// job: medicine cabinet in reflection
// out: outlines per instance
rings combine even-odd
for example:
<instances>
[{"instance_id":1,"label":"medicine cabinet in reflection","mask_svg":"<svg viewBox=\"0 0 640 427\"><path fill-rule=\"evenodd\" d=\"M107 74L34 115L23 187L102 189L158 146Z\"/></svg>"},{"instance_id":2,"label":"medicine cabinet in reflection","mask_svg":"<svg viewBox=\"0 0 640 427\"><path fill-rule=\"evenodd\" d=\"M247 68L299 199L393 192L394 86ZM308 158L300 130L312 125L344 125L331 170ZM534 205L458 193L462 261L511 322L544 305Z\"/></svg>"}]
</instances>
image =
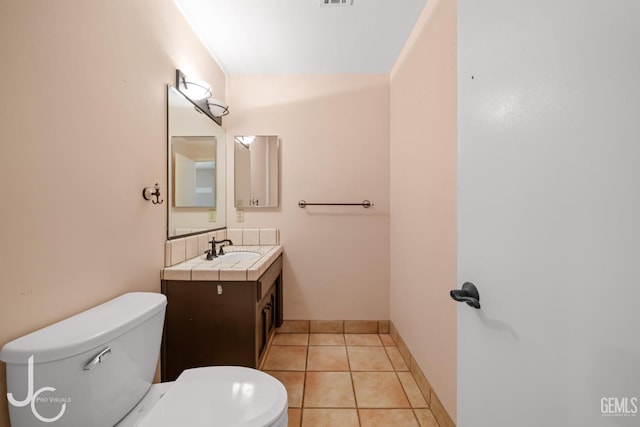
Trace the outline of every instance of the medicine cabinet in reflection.
<instances>
[{"instance_id":1,"label":"medicine cabinet in reflection","mask_svg":"<svg viewBox=\"0 0 640 427\"><path fill-rule=\"evenodd\" d=\"M235 208L270 208L277 207L279 203L279 141L277 136L263 136L252 135L248 136L234 136L234 160Z\"/></svg>"}]
</instances>

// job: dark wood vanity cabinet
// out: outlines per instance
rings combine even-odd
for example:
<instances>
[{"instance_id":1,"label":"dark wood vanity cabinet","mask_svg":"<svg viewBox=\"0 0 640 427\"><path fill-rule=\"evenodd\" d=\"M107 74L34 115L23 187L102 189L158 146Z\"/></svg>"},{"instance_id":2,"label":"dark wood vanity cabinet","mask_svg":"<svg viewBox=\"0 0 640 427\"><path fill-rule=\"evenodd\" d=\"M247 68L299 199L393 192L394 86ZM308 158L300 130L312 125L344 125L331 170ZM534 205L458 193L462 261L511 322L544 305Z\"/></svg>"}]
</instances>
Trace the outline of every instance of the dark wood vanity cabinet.
<instances>
[{"instance_id":1,"label":"dark wood vanity cabinet","mask_svg":"<svg viewBox=\"0 0 640 427\"><path fill-rule=\"evenodd\" d=\"M257 281L184 281L162 280L162 294L167 296L167 305L162 345L161 373L163 381L173 381L184 369L203 366L224 365L244 366L258 368L269 340L276 327L282 325L282 256L280 256Z\"/></svg>"}]
</instances>

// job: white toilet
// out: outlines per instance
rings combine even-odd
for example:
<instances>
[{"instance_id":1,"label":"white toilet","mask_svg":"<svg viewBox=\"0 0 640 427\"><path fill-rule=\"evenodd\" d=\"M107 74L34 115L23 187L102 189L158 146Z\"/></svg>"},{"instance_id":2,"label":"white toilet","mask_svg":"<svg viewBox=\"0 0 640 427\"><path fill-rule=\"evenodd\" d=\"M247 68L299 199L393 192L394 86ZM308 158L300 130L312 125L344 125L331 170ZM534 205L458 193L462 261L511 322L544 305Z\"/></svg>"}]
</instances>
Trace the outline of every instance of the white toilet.
<instances>
[{"instance_id":1,"label":"white toilet","mask_svg":"<svg viewBox=\"0 0 640 427\"><path fill-rule=\"evenodd\" d=\"M287 423L287 391L277 379L255 369L229 366L186 369L175 382L151 385L158 359L167 297L158 293L129 293L72 317L7 343L0 351L0 359L6 363L9 412L12 427L62 426L67 427L214 427L285 427Z\"/></svg>"}]
</instances>

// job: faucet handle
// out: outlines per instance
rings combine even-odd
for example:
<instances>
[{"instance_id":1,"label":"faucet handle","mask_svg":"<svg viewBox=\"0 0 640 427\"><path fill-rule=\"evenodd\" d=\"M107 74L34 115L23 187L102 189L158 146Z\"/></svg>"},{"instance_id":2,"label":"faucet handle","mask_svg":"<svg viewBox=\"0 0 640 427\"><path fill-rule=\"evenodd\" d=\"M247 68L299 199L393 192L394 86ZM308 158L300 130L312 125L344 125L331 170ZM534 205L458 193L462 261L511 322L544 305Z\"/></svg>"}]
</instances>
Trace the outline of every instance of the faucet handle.
<instances>
[{"instance_id":1,"label":"faucet handle","mask_svg":"<svg viewBox=\"0 0 640 427\"><path fill-rule=\"evenodd\" d=\"M207 249L204 253L206 255L206 259L209 260L214 260L212 259L218 256L210 249Z\"/></svg>"}]
</instances>

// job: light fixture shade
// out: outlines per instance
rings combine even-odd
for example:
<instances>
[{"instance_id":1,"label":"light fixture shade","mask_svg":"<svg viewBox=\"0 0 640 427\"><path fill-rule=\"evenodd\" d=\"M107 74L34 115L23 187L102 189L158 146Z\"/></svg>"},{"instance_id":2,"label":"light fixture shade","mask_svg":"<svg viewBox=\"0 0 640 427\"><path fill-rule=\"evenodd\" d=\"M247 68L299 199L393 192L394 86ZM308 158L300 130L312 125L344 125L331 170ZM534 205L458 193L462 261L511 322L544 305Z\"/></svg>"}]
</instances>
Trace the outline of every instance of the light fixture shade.
<instances>
[{"instance_id":1,"label":"light fixture shade","mask_svg":"<svg viewBox=\"0 0 640 427\"><path fill-rule=\"evenodd\" d=\"M210 84L204 81L198 80L189 80L185 78L182 82L180 89L186 96L193 100L199 100L206 99L212 96L212 88Z\"/></svg>"},{"instance_id":2,"label":"light fixture shade","mask_svg":"<svg viewBox=\"0 0 640 427\"><path fill-rule=\"evenodd\" d=\"M223 101L215 99L207 100L207 103L209 110L214 117L220 117L225 116L229 114L229 109L227 105L225 105Z\"/></svg>"}]
</instances>

